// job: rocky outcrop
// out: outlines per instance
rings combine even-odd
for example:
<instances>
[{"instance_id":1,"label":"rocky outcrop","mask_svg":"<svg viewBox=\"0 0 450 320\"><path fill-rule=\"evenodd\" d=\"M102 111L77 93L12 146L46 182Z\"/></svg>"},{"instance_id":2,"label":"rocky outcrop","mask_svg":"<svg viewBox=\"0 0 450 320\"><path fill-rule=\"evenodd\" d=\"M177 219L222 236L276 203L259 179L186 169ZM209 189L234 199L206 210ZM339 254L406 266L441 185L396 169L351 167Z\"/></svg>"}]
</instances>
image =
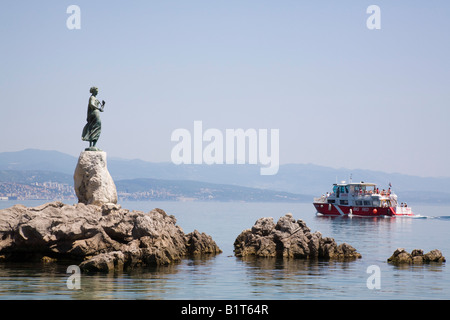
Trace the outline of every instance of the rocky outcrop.
<instances>
[{"instance_id":1,"label":"rocky outcrop","mask_svg":"<svg viewBox=\"0 0 450 320\"><path fill-rule=\"evenodd\" d=\"M75 191L80 203L99 205L110 203L116 204L118 200L116 186L107 168L106 152L98 151L83 151L80 155L74 174L74 185Z\"/></svg>"},{"instance_id":2,"label":"rocky outcrop","mask_svg":"<svg viewBox=\"0 0 450 320\"><path fill-rule=\"evenodd\" d=\"M422 249L414 249L410 254L403 248L399 248L394 251L392 256L386 260L390 263L395 264L421 264L425 263L436 262L441 263L446 261L445 257L442 254L440 250L436 249L424 254Z\"/></svg>"},{"instance_id":3,"label":"rocky outcrop","mask_svg":"<svg viewBox=\"0 0 450 320\"><path fill-rule=\"evenodd\" d=\"M303 259L350 260L361 258L361 254L358 253L355 248L345 243L338 245L333 238L325 237L319 232L312 233L304 221L294 219L292 214L288 213L275 224L272 218L259 218L251 229L244 230L236 239L234 243L234 251L236 256L241 257L249 256L268 257L298 258Z\"/></svg>"},{"instance_id":4,"label":"rocky outcrop","mask_svg":"<svg viewBox=\"0 0 450 320\"><path fill-rule=\"evenodd\" d=\"M28 208L22 205L17 205L7 209L0 210L0 254L1 260L23 260L28 261L40 259L44 260L69 260L80 263L80 268L85 271L106 271L140 266L161 265L166 265L191 255L216 254L222 252L211 237L197 231L187 234L177 225L175 217L167 214L161 209L154 209L147 213L122 209L120 205L108 204L101 206L83 204L69 205L58 202L53 202L34 208Z\"/></svg>"}]
</instances>

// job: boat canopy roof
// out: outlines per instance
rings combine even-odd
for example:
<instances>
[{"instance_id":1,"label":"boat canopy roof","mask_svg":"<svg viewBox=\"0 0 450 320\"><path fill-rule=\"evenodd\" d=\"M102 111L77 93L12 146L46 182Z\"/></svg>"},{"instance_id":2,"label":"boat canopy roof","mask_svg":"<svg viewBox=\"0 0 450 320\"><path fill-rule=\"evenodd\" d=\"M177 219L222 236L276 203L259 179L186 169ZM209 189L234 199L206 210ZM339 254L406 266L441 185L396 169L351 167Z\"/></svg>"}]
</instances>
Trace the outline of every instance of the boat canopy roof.
<instances>
[{"instance_id":1,"label":"boat canopy roof","mask_svg":"<svg viewBox=\"0 0 450 320\"><path fill-rule=\"evenodd\" d=\"M344 181L340 182L342 183L336 183L332 185L343 186L376 186L376 184L374 183L369 183L361 181L362 182L356 183L353 182L347 183Z\"/></svg>"}]
</instances>

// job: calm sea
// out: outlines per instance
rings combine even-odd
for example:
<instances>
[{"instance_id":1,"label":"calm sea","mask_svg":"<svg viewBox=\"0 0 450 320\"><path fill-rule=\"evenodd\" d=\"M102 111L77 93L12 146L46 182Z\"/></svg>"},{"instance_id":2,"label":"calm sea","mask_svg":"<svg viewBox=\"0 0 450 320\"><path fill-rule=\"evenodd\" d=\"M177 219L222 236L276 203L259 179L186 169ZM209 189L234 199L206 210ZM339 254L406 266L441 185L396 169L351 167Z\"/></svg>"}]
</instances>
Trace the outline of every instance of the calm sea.
<instances>
[{"instance_id":1,"label":"calm sea","mask_svg":"<svg viewBox=\"0 0 450 320\"><path fill-rule=\"evenodd\" d=\"M417 216L400 218L330 218L317 216L311 203L244 203L232 202L226 203L204 202L121 202L123 208L149 211L154 208L161 208L177 218L177 223L187 234L195 229L210 234L224 252L220 255L205 259L186 259L179 263L170 266L107 274L81 275L80 290L68 289L66 284L69 276L66 272L68 265L52 264L0 264L0 299L214 299L235 300L258 299L290 300L297 299L450 299L450 273L447 264L396 267L386 262L396 248L403 247L409 252L416 248L425 250L439 249L450 260L450 206L412 206ZM289 211L297 219L303 219L313 231L319 231L325 236L331 236L339 243L346 242L355 247L362 255L362 259L350 262L325 262L287 261L272 259L244 259L233 257L233 243L239 232L251 227L259 217L273 217L275 221ZM374 265L379 268L380 288L368 289L367 281L373 274L367 269ZM12 201L0 201L0 208L10 207L18 202ZM46 201L21 202L28 206L36 206Z\"/></svg>"}]
</instances>

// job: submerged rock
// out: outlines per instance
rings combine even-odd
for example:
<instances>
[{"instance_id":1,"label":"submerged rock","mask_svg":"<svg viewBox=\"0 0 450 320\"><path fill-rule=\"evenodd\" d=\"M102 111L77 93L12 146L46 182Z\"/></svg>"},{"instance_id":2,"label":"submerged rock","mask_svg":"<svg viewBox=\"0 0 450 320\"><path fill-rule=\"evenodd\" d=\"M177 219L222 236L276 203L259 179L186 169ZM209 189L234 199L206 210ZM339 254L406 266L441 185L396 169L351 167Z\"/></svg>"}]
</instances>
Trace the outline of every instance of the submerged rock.
<instances>
[{"instance_id":1,"label":"submerged rock","mask_svg":"<svg viewBox=\"0 0 450 320\"><path fill-rule=\"evenodd\" d=\"M236 239L234 243L234 252L236 256L241 257L249 256L268 257L282 257L287 258L341 260L352 260L361 258L361 254L358 253L355 248L345 243L338 245L333 238L325 237L319 232L312 233L304 221L294 219L292 214L288 213L275 224L272 218L259 218L251 229L244 230Z\"/></svg>"},{"instance_id":2,"label":"submerged rock","mask_svg":"<svg viewBox=\"0 0 450 320\"><path fill-rule=\"evenodd\" d=\"M411 254L407 252L404 248L399 248L394 251L391 257L387 259L388 262L394 264L421 264L425 263L436 262L441 263L446 261L445 257L443 256L441 251L437 249L431 251L425 254L424 255L423 250L419 249L414 249Z\"/></svg>"},{"instance_id":3,"label":"submerged rock","mask_svg":"<svg viewBox=\"0 0 450 320\"><path fill-rule=\"evenodd\" d=\"M67 259L81 262L80 269L87 271L106 271L138 266L166 265L190 255L213 254L221 253L220 249L210 236L195 231L186 235L180 227L176 225L176 220L174 216L168 215L161 209L154 209L147 213L122 209L120 205L108 204L101 206L83 204L67 205L60 202L52 202L33 208L28 208L22 205L17 205L7 209L0 210L0 255L3 261L18 260L26 261L43 259Z\"/></svg>"}]
</instances>

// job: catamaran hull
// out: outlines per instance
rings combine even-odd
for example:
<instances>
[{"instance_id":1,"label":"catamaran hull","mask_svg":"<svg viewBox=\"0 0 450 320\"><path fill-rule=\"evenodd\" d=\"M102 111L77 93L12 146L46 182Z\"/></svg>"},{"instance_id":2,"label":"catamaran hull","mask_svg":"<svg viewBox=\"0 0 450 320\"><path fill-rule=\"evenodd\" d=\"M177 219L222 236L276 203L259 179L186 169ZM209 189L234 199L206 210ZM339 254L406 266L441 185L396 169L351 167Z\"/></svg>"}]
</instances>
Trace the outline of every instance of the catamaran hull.
<instances>
[{"instance_id":1,"label":"catamaran hull","mask_svg":"<svg viewBox=\"0 0 450 320\"><path fill-rule=\"evenodd\" d=\"M352 215L361 216L375 217L380 216L412 216L413 214L409 208L382 207L363 207L345 206L333 204L321 203L314 203L317 212L323 215L334 216L342 216L352 214Z\"/></svg>"}]
</instances>

